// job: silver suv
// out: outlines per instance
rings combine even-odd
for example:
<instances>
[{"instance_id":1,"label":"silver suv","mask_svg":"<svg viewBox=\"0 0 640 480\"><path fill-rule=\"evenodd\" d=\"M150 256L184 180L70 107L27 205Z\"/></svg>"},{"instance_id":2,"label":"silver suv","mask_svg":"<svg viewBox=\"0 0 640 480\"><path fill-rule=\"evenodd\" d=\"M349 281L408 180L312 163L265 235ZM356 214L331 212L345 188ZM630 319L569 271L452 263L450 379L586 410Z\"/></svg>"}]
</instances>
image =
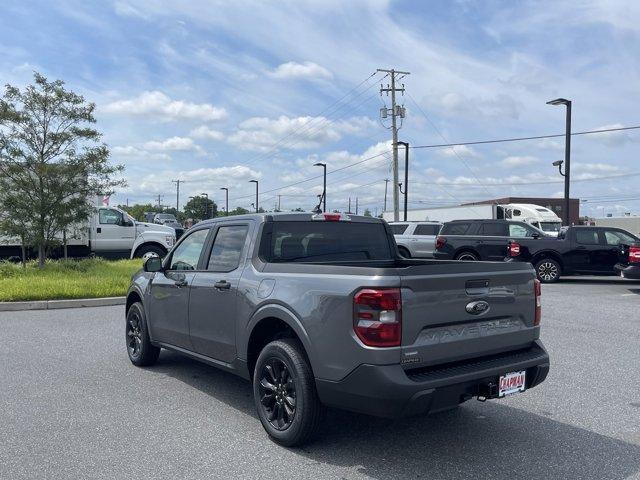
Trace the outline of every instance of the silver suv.
<instances>
[{"instance_id":1,"label":"silver suv","mask_svg":"<svg viewBox=\"0 0 640 480\"><path fill-rule=\"evenodd\" d=\"M432 258L435 248L435 240L443 224L436 222L389 222L394 235L395 240L398 246L399 253L406 258Z\"/></svg>"}]
</instances>

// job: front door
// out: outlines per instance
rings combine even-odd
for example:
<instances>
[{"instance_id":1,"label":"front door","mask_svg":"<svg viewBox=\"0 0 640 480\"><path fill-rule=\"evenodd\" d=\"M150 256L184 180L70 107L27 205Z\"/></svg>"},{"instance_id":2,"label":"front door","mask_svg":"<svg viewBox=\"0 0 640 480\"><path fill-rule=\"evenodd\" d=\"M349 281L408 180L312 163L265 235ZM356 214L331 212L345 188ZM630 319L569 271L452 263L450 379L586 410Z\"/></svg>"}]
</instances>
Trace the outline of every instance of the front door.
<instances>
[{"instance_id":1,"label":"front door","mask_svg":"<svg viewBox=\"0 0 640 480\"><path fill-rule=\"evenodd\" d=\"M192 348L189 336L188 318L189 298L189 290L200 264L209 229L205 228L188 233L165 261L165 271L155 273L150 286L150 291L152 298L149 304L149 324L153 340L191 350Z\"/></svg>"},{"instance_id":2,"label":"front door","mask_svg":"<svg viewBox=\"0 0 640 480\"><path fill-rule=\"evenodd\" d=\"M135 237L135 226L126 221L122 213L118 210L110 208L99 208L93 241L93 249L97 252L125 252L129 253L133 244Z\"/></svg>"},{"instance_id":3,"label":"front door","mask_svg":"<svg viewBox=\"0 0 640 480\"><path fill-rule=\"evenodd\" d=\"M229 364L236 358L236 307L238 286L247 255L249 223L233 223L218 226L206 266L206 271L198 272L192 282L189 306L189 326L192 344L196 352Z\"/></svg>"}]
</instances>

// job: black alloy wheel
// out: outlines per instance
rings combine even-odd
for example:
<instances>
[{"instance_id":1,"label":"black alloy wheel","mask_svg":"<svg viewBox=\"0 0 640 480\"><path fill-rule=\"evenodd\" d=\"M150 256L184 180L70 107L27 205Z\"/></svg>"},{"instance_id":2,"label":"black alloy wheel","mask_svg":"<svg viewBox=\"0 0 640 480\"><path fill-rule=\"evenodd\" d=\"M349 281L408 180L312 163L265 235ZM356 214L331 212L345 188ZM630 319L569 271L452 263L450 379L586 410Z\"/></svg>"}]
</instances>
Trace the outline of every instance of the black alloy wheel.
<instances>
[{"instance_id":1,"label":"black alloy wheel","mask_svg":"<svg viewBox=\"0 0 640 480\"><path fill-rule=\"evenodd\" d=\"M140 358L142 347L142 343L141 320L140 315L137 309L133 309L128 316L127 321L126 328L127 346L129 355L132 360Z\"/></svg>"},{"instance_id":2,"label":"black alloy wheel","mask_svg":"<svg viewBox=\"0 0 640 480\"><path fill-rule=\"evenodd\" d=\"M262 369L259 386L260 404L267 419L274 428L280 431L286 430L292 423L295 417L296 411L296 388L294 379L285 362L278 358L272 357L266 361Z\"/></svg>"}]
</instances>

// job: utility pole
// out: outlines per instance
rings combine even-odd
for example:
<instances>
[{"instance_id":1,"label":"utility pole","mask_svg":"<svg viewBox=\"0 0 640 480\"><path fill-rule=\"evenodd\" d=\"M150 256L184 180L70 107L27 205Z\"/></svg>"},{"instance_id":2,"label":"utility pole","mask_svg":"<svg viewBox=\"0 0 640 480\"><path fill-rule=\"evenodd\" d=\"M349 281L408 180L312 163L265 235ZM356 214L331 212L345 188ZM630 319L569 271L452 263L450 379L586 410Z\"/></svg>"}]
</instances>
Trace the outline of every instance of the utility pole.
<instances>
[{"instance_id":1,"label":"utility pole","mask_svg":"<svg viewBox=\"0 0 640 480\"><path fill-rule=\"evenodd\" d=\"M255 208L257 214L259 210L258 200L259 194L259 182L256 180L250 180L249 183L255 183L256 187L255 202Z\"/></svg>"},{"instance_id":2,"label":"utility pole","mask_svg":"<svg viewBox=\"0 0 640 480\"><path fill-rule=\"evenodd\" d=\"M349 197L348 208L348 213L351 214L351 197Z\"/></svg>"},{"instance_id":3,"label":"utility pole","mask_svg":"<svg viewBox=\"0 0 640 480\"><path fill-rule=\"evenodd\" d=\"M176 180L171 180L173 181L171 182L176 184L176 210L179 211L179 203L180 187L180 183L184 183L184 180L178 179Z\"/></svg>"},{"instance_id":4,"label":"utility pole","mask_svg":"<svg viewBox=\"0 0 640 480\"><path fill-rule=\"evenodd\" d=\"M162 195L160 194L157 195L157 200L158 208L162 209L162 204L161 206L162 199Z\"/></svg>"},{"instance_id":5,"label":"utility pole","mask_svg":"<svg viewBox=\"0 0 640 480\"><path fill-rule=\"evenodd\" d=\"M392 137L393 159L393 193L394 221L399 221L399 188L398 184L399 180L398 169L398 134L397 117L405 118L405 111L404 107L396 105L396 92L404 93L405 89L403 83L401 88L396 88L396 81L411 73L407 72L399 71L392 69L377 69L378 72L384 72L390 75L391 81L386 88L381 85L380 94L384 93L391 94L391 109L383 107L380 112L382 118L387 118L390 112L392 121Z\"/></svg>"},{"instance_id":6,"label":"utility pole","mask_svg":"<svg viewBox=\"0 0 640 480\"><path fill-rule=\"evenodd\" d=\"M221 190L225 190L226 194L225 195L225 216L228 216L228 207L229 209L228 200L228 188L226 187L221 187Z\"/></svg>"},{"instance_id":7,"label":"utility pole","mask_svg":"<svg viewBox=\"0 0 640 480\"><path fill-rule=\"evenodd\" d=\"M562 98L556 99L545 103L556 106L563 105L566 107L565 134L565 142L564 179L564 216L563 214L564 225L569 226L571 225L570 216L570 169L571 147L571 125L572 105L572 101Z\"/></svg>"},{"instance_id":8,"label":"utility pole","mask_svg":"<svg viewBox=\"0 0 640 480\"><path fill-rule=\"evenodd\" d=\"M389 179L385 179L385 186L384 203L383 212L386 212L387 208L387 191Z\"/></svg>"},{"instance_id":9,"label":"utility pole","mask_svg":"<svg viewBox=\"0 0 640 480\"><path fill-rule=\"evenodd\" d=\"M281 196L283 195L279 194L277 195L278 199L277 207L278 211L281 211Z\"/></svg>"},{"instance_id":10,"label":"utility pole","mask_svg":"<svg viewBox=\"0 0 640 480\"><path fill-rule=\"evenodd\" d=\"M356 197L355 202L355 214L358 215L358 197Z\"/></svg>"}]
</instances>

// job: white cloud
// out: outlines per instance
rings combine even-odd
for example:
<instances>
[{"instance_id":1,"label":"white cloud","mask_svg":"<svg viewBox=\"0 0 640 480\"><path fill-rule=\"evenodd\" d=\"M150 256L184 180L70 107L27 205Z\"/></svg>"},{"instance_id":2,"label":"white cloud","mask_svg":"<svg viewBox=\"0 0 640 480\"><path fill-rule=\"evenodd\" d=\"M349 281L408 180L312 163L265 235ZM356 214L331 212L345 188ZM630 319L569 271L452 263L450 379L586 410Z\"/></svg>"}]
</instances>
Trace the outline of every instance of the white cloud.
<instances>
[{"instance_id":1,"label":"white cloud","mask_svg":"<svg viewBox=\"0 0 640 480\"><path fill-rule=\"evenodd\" d=\"M596 133L588 135L589 139L601 142L608 146L614 147L623 145L634 140L624 131L614 131L612 132L608 132ZM621 128L624 126L617 122L616 124L606 125L598 127L592 130L601 130Z\"/></svg>"},{"instance_id":2,"label":"white cloud","mask_svg":"<svg viewBox=\"0 0 640 480\"><path fill-rule=\"evenodd\" d=\"M531 156L510 156L505 158L500 162L502 166L510 167L514 167L525 166L535 164L539 162L538 158Z\"/></svg>"},{"instance_id":3,"label":"white cloud","mask_svg":"<svg viewBox=\"0 0 640 480\"><path fill-rule=\"evenodd\" d=\"M159 91L145 91L137 97L130 99L120 100L109 103L104 107L104 111L115 114L145 116L158 121L193 120L206 121L215 121L223 119L227 117L227 113L225 109L220 107L216 107L208 103L197 104L180 100L173 100L165 94Z\"/></svg>"},{"instance_id":4,"label":"white cloud","mask_svg":"<svg viewBox=\"0 0 640 480\"><path fill-rule=\"evenodd\" d=\"M315 79L331 79L333 76L329 70L313 62L308 61L301 63L291 61L280 65L274 70L269 72L268 75L274 78L281 79L296 79L300 78Z\"/></svg>"},{"instance_id":5,"label":"white cloud","mask_svg":"<svg viewBox=\"0 0 640 480\"><path fill-rule=\"evenodd\" d=\"M464 145L454 145L456 146L445 148L439 149L438 152L439 155L447 157L455 157L460 156L468 158L476 158L481 156L476 150L471 147Z\"/></svg>"},{"instance_id":6,"label":"white cloud","mask_svg":"<svg viewBox=\"0 0 640 480\"><path fill-rule=\"evenodd\" d=\"M614 165L602 163L576 163L571 165L573 171L607 172L617 172L621 169Z\"/></svg>"},{"instance_id":7,"label":"white cloud","mask_svg":"<svg viewBox=\"0 0 640 480\"><path fill-rule=\"evenodd\" d=\"M121 157L138 158L148 160L171 160L170 156L164 153L155 153L133 146L116 146L111 148L111 152L112 156L116 158Z\"/></svg>"},{"instance_id":8,"label":"white cloud","mask_svg":"<svg viewBox=\"0 0 640 480\"><path fill-rule=\"evenodd\" d=\"M224 139L224 134L217 130L212 129L205 125L202 125L192 130L189 134L192 138L214 140L219 141Z\"/></svg>"},{"instance_id":9,"label":"white cloud","mask_svg":"<svg viewBox=\"0 0 640 480\"><path fill-rule=\"evenodd\" d=\"M191 138L183 137L179 137L175 136L162 141L149 141L144 144L145 149L157 151L185 151L197 149L197 146Z\"/></svg>"},{"instance_id":10,"label":"white cloud","mask_svg":"<svg viewBox=\"0 0 640 480\"><path fill-rule=\"evenodd\" d=\"M266 151L273 149L295 149L316 148L326 144L340 140L346 132L346 134L356 135L367 132L377 124L367 117L355 117L337 122L333 122L324 117L293 117L281 116L276 119L272 119L264 117L252 117L240 123L238 130L229 137L228 141L243 150Z\"/></svg>"}]
</instances>

